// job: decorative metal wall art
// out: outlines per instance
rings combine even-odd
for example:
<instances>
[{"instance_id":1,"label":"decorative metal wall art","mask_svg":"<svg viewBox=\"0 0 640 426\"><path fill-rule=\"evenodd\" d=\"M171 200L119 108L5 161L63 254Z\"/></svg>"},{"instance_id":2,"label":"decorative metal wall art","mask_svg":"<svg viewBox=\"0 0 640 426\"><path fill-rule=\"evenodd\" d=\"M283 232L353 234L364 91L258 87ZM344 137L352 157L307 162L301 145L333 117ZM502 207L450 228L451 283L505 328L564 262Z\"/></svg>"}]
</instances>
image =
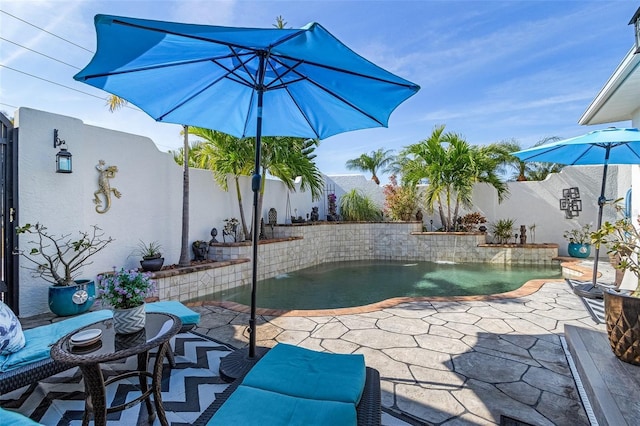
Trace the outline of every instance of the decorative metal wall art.
<instances>
[{"instance_id":1,"label":"decorative metal wall art","mask_svg":"<svg viewBox=\"0 0 640 426\"><path fill-rule=\"evenodd\" d=\"M95 211L100 214L106 213L111 208L111 192L115 197L120 198L122 194L115 188L111 188L109 179L114 178L116 173L118 172L118 167L114 165L110 166L106 166L105 160L99 160L99 164L95 167L99 171L98 184L99 189L94 192L94 204L96 204ZM99 195L103 195L105 203L105 207L101 209L102 205L102 201Z\"/></svg>"},{"instance_id":2,"label":"decorative metal wall art","mask_svg":"<svg viewBox=\"0 0 640 426\"><path fill-rule=\"evenodd\" d=\"M580 198L579 189L578 187L570 187L572 188L563 189L563 198L560 199L560 210L563 210L565 213L565 219L570 219L579 216L579 214L582 210L582 202Z\"/></svg>"}]
</instances>

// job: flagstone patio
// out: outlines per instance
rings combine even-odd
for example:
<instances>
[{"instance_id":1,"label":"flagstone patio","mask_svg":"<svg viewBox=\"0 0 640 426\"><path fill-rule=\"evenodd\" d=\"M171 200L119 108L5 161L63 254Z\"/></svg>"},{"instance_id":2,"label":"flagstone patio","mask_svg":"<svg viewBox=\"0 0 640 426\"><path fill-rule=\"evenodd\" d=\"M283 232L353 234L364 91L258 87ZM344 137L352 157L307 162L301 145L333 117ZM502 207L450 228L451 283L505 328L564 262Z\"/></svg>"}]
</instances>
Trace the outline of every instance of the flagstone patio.
<instances>
[{"instance_id":1,"label":"flagstone patio","mask_svg":"<svg viewBox=\"0 0 640 426\"><path fill-rule=\"evenodd\" d=\"M491 300L410 301L383 304L378 308L353 308L350 312L336 310L324 315L309 311L293 311L278 315L262 315L258 317L258 345L271 347L280 341L322 351L364 354L367 364L379 370L381 375L382 405L396 412L409 423L444 425L486 425L499 424L501 415L536 425L589 425L588 419L580 399L562 344L565 324L604 331L606 327L595 323L581 301L563 280L545 282L531 294ZM247 325L249 314L205 302L191 308L201 313L201 321L196 331L237 347L248 345ZM601 282L613 282L613 270L610 265L600 263ZM26 328L51 319L50 315L21 319ZM383 420L384 425L407 424L385 414ZM586 271L590 266L589 261L581 263Z\"/></svg>"},{"instance_id":2,"label":"flagstone patio","mask_svg":"<svg viewBox=\"0 0 640 426\"><path fill-rule=\"evenodd\" d=\"M312 316L259 316L258 345L271 346L280 341L318 350L334 352L364 354L367 364L380 370L382 382L382 404L425 424L448 425L484 425L499 424L501 414L536 425L589 425L588 420L573 379L561 341L565 324L605 331L604 326L595 323L581 301L563 280L544 284L539 290L527 296L493 301L408 302L375 311L342 315ZM247 345L248 315L217 306L204 305L195 307L203 316L197 331L236 346Z\"/></svg>"}]
</instances>

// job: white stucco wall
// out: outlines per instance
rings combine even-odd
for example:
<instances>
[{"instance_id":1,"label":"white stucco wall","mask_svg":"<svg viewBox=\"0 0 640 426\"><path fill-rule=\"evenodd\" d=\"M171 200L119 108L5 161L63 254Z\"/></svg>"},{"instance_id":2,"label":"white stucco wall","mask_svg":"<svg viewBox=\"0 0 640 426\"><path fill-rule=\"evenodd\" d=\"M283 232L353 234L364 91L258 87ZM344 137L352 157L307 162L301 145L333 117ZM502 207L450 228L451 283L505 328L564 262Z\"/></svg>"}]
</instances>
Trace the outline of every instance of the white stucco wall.
<instances>
[{"instance_id":1,"label":"white stucco wall","mask_svg":"<svg viewBox=\"0 0 640 426\"><path fill-rule=\"evenodd\" d=\"M97 225L116 240L93 259L93 264L86 266L82 272L83 278L94 278L98 273L109 270L114 266L129 268L138 267L139 256L132 254L140 241L158 241L162 246L166 264L176 264L180 257L182 201L182 168L175 163L171 155L159 151L149 138L87 125L77 119L21 107L15 114L15 124L19 131L19 225L41 222L54 234L76 234L81 230L90 230L91 225ZM232 181L229 192L222 191L214 181L209 170L190 169L190 224L189 241L211 239L210 232L213 227L218 228L220 242L224 218L239 217L238 205ZM20 316L28 316L47 311L47 283L38 278L33 278L27 269L20 268ZM116 165L119 170L110 184L122 193L122 198L112 197L112 206L106 214L98 214L93 203L94 192L98 189L98 171L94 168L102 158L107 166ZM263 216L267 222L266 212L272 207L277 208L279 223L284 223L288 191L280 181L268 179L263 206ZM55 174L55 155L59 150L53 148L53 129L57 129L73 157L73 174ZM303 215L311 211L312 201L309 193L290 193L291 210ZM242 183L245 215L250 227L253 201L249 178L243 178ZM20 248L28 247L28 236L20 236Z\"/></svg>"},{"instance_id":2,"label":"white stucco wall","mask_svg":"<svg viewBox=\"0 0 640 426\"><path fill-rule=\"evenodd\" d=\"M14 115L19 134L19 224L42 222L55 234L76 233L96 224L116 240L95 258L82 272L83 278L94 278L99 273L115 267L133 268L138 266L138 257L132 254L140 240L147 242L157 241L162 245L166 264L177 263L180 255L182 200L182 168L175 163L170 155L159 151L150 139L88 125L77 119L21 107ZM571 166L541 182L509 182L511 196L500 205L497 201L495 191L486 185L479 185L474 189L472 211L480 211L491 222L505 218L515 218L517 226L536 224L535 243L559 243L559 255L566 255L566 242L561 235L566 230L587 223L597 224L597 204L602 176L602 166ZM210 239L211 227L219 228L218 240L222 241L222 230L225 218L240 217L232 181L229 192L221 191L208 170L192 169L190 173L190 230L189 241ZM280 181L268 179L262 215L267 223L267 211L273 207L277 210L279 224L291 223L287 214L305 217L313 206L318 206L321 219L326 218L326 193L320 200L312 201L309 193L289 192ZM20 269L20 315L28 316L47 311L47 283L32 277L28 270ZM98 189L96 165L101 158L108 165L116 165L120 171L110 183L122 193L122 199L112 198L112 208L105 214L96 213L92 194ZM606 198L623 198L633 179L636 188L640 186L640 172L637 166L609 166ZM53 129L58 129L73 157L73 174L55 174L55 155L58 150L52 147ZM584 208L578 218L567 220L559 207L562 189L578 186ZM250 224L253 198L250 188L250 178L242 178L241 183L246 219ZM424 212L424 224L430 229L429 219L434 219L434 230L440 226L439 216ZM634 198L634 215L640 214L640 195ZM612 208L605 210L604 220L615 218ZM345 191L328 178L338 196ZM26 247L27 238L21 237L19 246ZM636 115L636 127L640 122L640 116Z\"/></svg>"}]
</instances>

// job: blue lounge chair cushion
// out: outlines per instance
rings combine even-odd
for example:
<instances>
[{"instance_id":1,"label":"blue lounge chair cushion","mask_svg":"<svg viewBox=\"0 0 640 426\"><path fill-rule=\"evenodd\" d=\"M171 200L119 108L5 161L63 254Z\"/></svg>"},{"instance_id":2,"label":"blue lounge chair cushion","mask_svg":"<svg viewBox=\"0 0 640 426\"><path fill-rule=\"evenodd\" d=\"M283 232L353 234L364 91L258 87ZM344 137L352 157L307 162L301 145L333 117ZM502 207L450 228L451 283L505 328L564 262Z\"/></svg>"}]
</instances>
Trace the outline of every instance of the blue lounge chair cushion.
<instances>
[{"instance_id":1,"label":"blue lounge chair cushion","mask_svg":"<svg viewBox=\"0 0 640 426\"><path fill-rule=\"evenodd\" d=\"M40 424L21 414L10 410L6 410L0 407L0 425L23 426L29 426L40 425Z\"/></svg>"},{"instance_id":2,"label":"blue lounge chair cushion","mask_svg":"<svg viewBox=\"0 0 640 426\"><path fill-rule=\"evenodd\" d=\"M77 329L112 317L112 311L108 309L102 309L73 317L54 323L30 329L24 331L26 344L20 351L6 355L0 355L0 372L4 372L49 358L51 346L59 339ZM199 324L200 315L177 301L162 301L146 304L146 312L162 312L171 313L179 317L184 325Z\"/></svg>"},{"instance_id":3,"label":"blue lounge chair cushion","mask_svg":"<svg viewBox=\"0 0 640 426\"><path fill-rule=\"evenodd\" d=\"M98 321L110 318L113 313L109 310L98 310L70 318L54 323L30 329L24 331L26 343L24 347L19 351L8 355L0 355L0 372L4 372L48 358L49 358L51 346L59 339L67 334L72 332L77 329Z\"/></svg>"},{"instance_id":4,"label":"blue lounge chair cushion","mask_svg":"<svg viewBox=\"0 0 640 426\"><path fill-rule=\"evenodd\" d=\"M146 306L146 312L153 312L170 313L177 316L181 319L183 325L197 325L200 320L200 314L194 311L177 301L157 301L159 302L147 303Z\"/></svg>"},{"instance_id":5,"label":"blue lounge chair cushion","mask_svg":"<svg viewBox=\"0 0 640 426\"><path fill-rule=\"evenodd\" d=\"M279 426L296 426L321 425L344 426L357 424L357 414L355 405L341 402L299 398L242 385L240 385L206 425Z\"/></svg>"},{"instance_id":6,"label":"blue lounge chair cushion","mask_svg":"<svg viewBox=\"0 0 640 426\"><path fill-rule=\"evenodd\" d=\"M243 385L301 398L350 403L355 405L359 403L364 388L366 377L366 370L364 356L360 354L336 354L319 352L303 348L281 343L272 348L249 372L242 381Z\"/></svg>"}]
</instances>

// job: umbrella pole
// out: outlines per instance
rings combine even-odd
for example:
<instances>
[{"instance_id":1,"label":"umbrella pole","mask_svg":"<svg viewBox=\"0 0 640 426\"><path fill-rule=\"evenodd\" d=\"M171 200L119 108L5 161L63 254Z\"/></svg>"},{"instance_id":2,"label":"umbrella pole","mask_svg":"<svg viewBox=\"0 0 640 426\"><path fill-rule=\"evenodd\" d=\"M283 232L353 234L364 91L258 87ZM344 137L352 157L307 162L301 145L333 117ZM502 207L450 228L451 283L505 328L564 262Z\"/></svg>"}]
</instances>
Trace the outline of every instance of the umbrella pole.
<instances>
[{"instance_id":1,"label":"umbrella pole","mask_svg":"<svg viewBox=\"0 0 640 426\"><path fill-rule=\"evenodd\" d=\"M252 242L253 255L252 266L252 277L251 300L249 327L249 359L254 359L256 355L256 298L258 266L258 254L259 222L259 192L261 184L260 168L261 148L262 117L264 88L263 83L264 79L265 55L261 54L259 60L260 60L257 79L257 106L255 154L255 164L254 173L252 177L253 207Z\"/></svg>"},{"instance_id":2,"label":"umbrella pole","mask_svg":"<svg viewBox=\"0 0 640 426\"><path fill-rule=\"evenodd\" d=\"M601 229L602 221L603 209L606 202L605 193L605 189L607 177L609 155L611 146L608 144L606 149L602 181L600 197L598 199L599 210L598 215L597 226L597 230ZM595 250L595 254L593 272L592 284L593 288L596 288L597 282L598 263L599 251L599 244Z\"/></svg>"}]
</instances>

